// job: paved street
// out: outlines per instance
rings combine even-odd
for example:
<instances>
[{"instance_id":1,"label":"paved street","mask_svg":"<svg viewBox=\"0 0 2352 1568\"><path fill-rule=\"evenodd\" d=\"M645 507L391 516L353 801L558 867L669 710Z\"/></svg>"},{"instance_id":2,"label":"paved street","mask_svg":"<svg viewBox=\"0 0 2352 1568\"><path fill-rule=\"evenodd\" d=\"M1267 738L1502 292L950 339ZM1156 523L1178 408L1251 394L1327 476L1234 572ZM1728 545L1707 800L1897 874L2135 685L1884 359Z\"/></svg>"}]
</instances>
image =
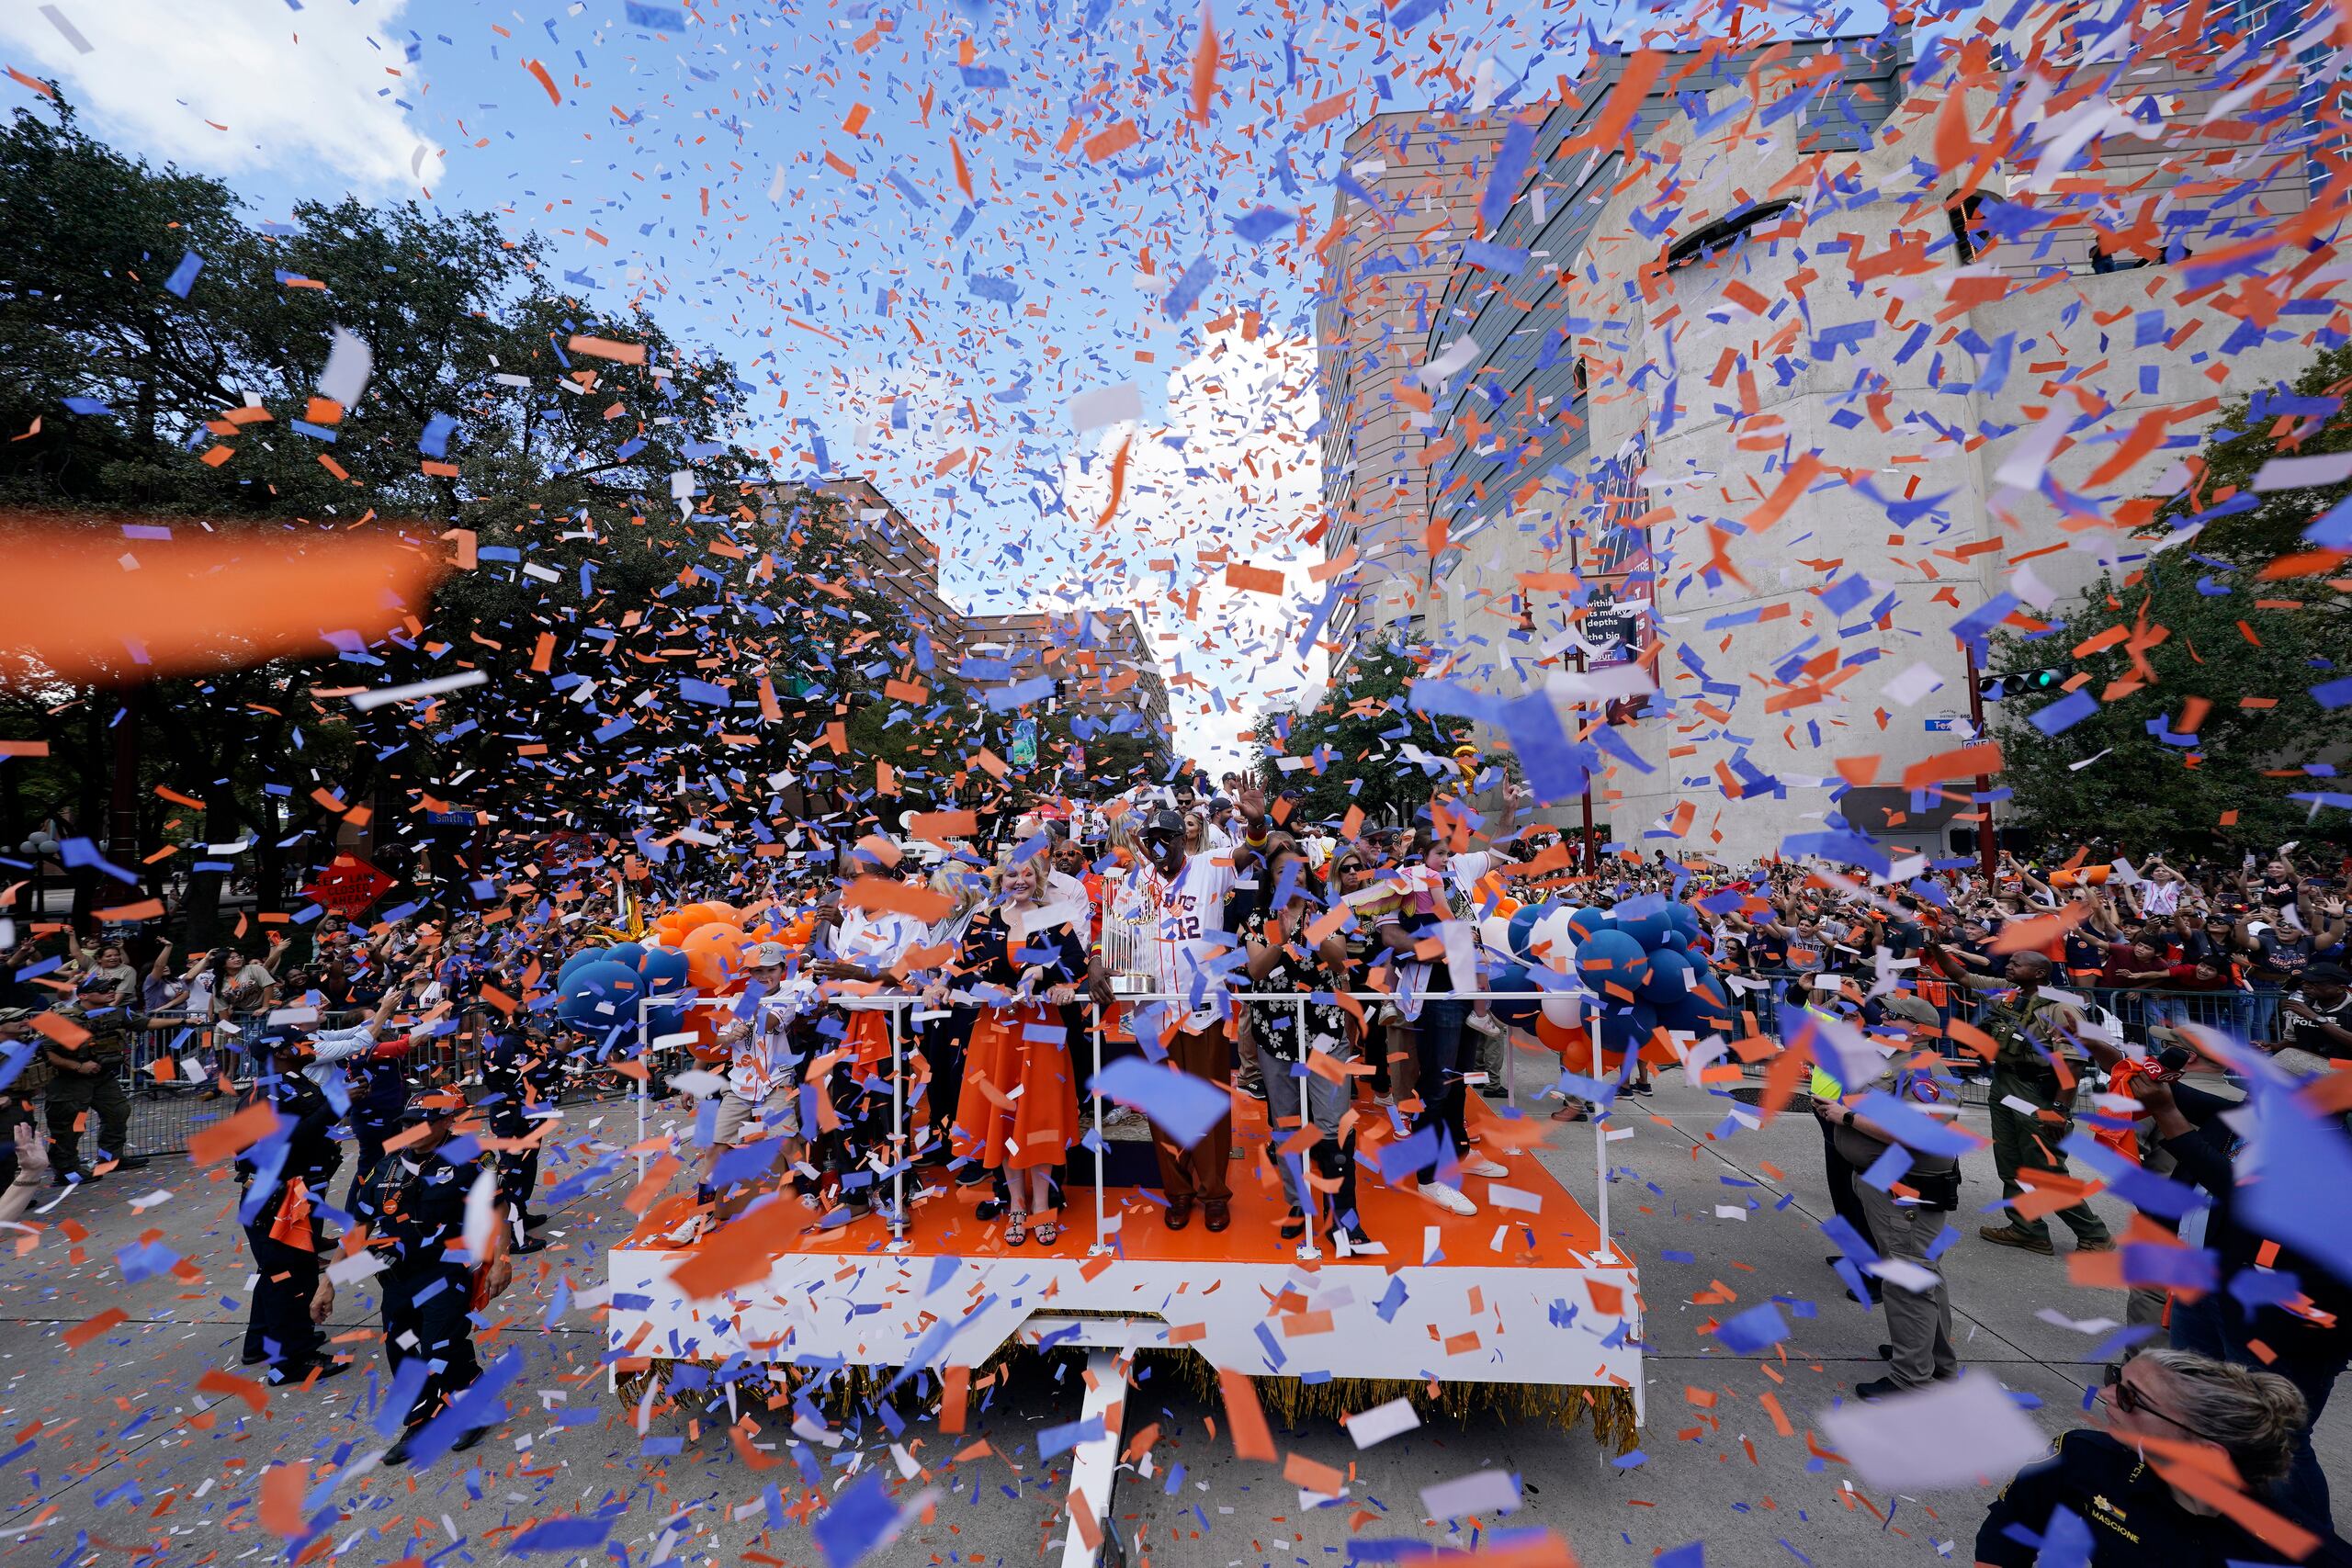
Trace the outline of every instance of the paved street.
<instances>
[{"instance_id":1,"label":"paved street","mask_svg":"<svg viewBox=\"0 0 2352 1568\"><path fill-rule=\"evenodd\" d=\"M559 1218L552 1247L503 1301L484 1356L520 1352L508 1425L481 1449L417 1474L372 1467L383 1442L368 1425L383 1364L368 1339L369 1292L345 1292L333 1329L363 1353L361 1369L311 1393L276 1393L257 1414L232 1393L201 1388L207 1372L235 1372L245 1265L232 1253L232 1179L170 1159L72 1196L44 1217L51 1229L0 1278L0 1436L7 1451L0 1562L192 1564L282 1552L258 1517L261 1472L276 1463L345 1466L308 1502L313 1518L333 1503L325 1552L352 1564L492 1560L517 1529L555 1513L617 1512L610 1535L633 1562L821 1563L790 1462L752 1474L721 1435L658 1416L642 1440L598 1372L599 1321L579 1308L542 1326L560 1286L594 1287L601 1247L621 1231L620 1183L582 1199ZM1422 1427L1360 1453L1334 1422L1274 1432L1281 1448L1353 1472L1346 1498L1313 1507L1272 1466L1234 1461L1220 1412L1181 1390L1146 1389L1132 1401L1127 1430L1159 1422L1153 1478L1122 1477L1115 1511L1155 1562L1172 1565L1346 1562L1383 1556L1386 1540L1473 1542L1419 1517L1419 1489L1487 1467L1521 1476L1528 1506L1490 1525L1551 1527L1589 1564L1645 1564L1658 1550L1703 1539L1711 1563L1882 1564L1944 1555L1966 1563L1983 1495L1884 1496L1850 1484L1845 1466L1808 1453L1810 1416L1876 1369L1882 1320L1845 1301L1824 1262L1819 1140L1808 1118L1722 1137L1732 1101L1673 1082L1629 1116L1635 1136L1614 1144L1613 1226L1640 1260L1647 1305L1649 1417L1637 1466L1614 1468L1584 1428L1565 1432L1495 1416ZM895 1478L894 1443L939 1492L933 1519L910 1530L887 1559L894 1562L1033 1562L1057 1526L1068 1455L1038 1461L1037 1431L1078 1414L1078 1369L1033 1368L1022 1387L975 1414L970 1434L944 1439L919 1420L895 1435L870 1415L825 1460L829 1470L877 1466ZM2099 1338L2056 1321L2122 1316L2121 1294L2069 1288L2061 1258L2033 1258L1985 1246L1969 1235L1949 1256L1964 1361L2029 1400L2052 1434L2077 1421ZM1796 1303L1786 1362L1731 1357L1696 1329L1711 1318L1773 1296ZM1546 1163L1580 1201L1592 1196L1589 1134L1567 1127ZM2320 1427L2319 1448L2340 1497L2352 1483L2352 1419L2340 1405ZM572 1123L628 1143L634 1121L610 1107L575 1111ZM1996 1192L1987 1156L1970 1163L1966 1202L1987 1202ZM111 1308L127 1319L75 1346L64 1333ZM1775 1393L1795 1428L1781 1437L1758 1397ZM118 1253L163 1271L126 1285ZM771 1529L763 1490L797 1515ZM989 1452L952 1463L978 1438Z\"/></svg>"}]
</instances>

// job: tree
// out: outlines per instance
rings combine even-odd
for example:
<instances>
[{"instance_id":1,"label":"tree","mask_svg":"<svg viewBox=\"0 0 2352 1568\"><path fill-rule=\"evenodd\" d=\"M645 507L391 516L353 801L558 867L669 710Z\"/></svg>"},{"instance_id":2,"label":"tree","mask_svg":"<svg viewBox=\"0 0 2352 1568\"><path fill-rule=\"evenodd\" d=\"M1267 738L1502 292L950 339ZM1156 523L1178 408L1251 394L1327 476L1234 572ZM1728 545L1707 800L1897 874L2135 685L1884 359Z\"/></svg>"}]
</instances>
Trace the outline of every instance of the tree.
<instances>
[{"instance_id":1,"label":"tree","mask_svg":"<svg viewBox=\"0 0 2352 1568\"><path fill-rule=\"evenodd\" d=\"M2303 530L2352 495L2352 481L2256 491L2254 479L2272 458L2352 451L2345 396L2352 388L2352 348L2339 348L2320 356L2290 388L2266 389L2224 411L2199 454L2187 460L2192 480L2181 495L2154 511L2150 536L2201 525L2193 540L2171 546L2123 577L2104 576L2043 633L2004 635L1991 664L2013 694L2032 671L2052 669L2098 707L2051 735L2032 721L2056 703L2010 694L1996 720L2019 828L2061 842L2111 829L2126 853L2154 848L2175 853L2272 846L2288 840L2352 843L2352 818L2291 797L2341 790L2334 768L2352 753L2352 689L2329 690L2352 673L2352 612L2342 589L2343 551L2314 551Z\"/></svg>"},{"instance_id":2,"label":"tree","mask_svg":"<svg viewBox=\"0 0 2352 1568\"><path fill-rule=\"evenodd\" d=\"M848 827L875 808L878 786L944 798L963 769L969 705L946 671L921 671L913 637L892 604L847 570L842 505L805 487L772 484L730 438L750 389L723 359L690 353L639 308L610 312L548 289L535 243L508 243L486 214L436 215L410 205L302 204L289 224L249 228L223 186L128 158L85 135L63 106L52 116L19 110L0 135L0 348L26 373L0 388L0 418L27 439L0 445L0 500L36 504L52 525L121 537L122 523L177 513L233 554L249 541L330 551L349 526L388 529L453 563L447 577L390 635L191 679L151 680L131 660L86 688L35 680L0 693L0 735L49 742L48 757L6 773L0 832L11 844L49 817L127 860L193 866L186 900L203 926L232 862L253 875L261 909L277 908L365 805L378 845L427 842L426 821L467 807L516 824L603 834L640 848L684 830L749 834L788 773ZM338 330L370 345L375 367L351 408L322 403L316 387ZM335 693L479 674L477 690L360 712ZM82 870L78 908L135 898ZM135 844L106 830L108 801L131 802ZM888 697L893 681L924 688L921 701Z\"/></svg>"},{"instance_id":3,"label":"tree","mask_svg":"<svg viewBox=\"0 0 2352 1568\"><path fill-rule=\"evenodd\" d=\"M1404 822L1424 808L1437 787L1450 777L1408 760L1402 749L1408 744L1433 757L1449 757L1457 740L1453 732L1406 705L1409 683L1420 674L1420 664L1408 650L1395 647L1362 649L1350 662L1344 682L1331 688L1310 714L1266 716L1256 726L1255 768L1268 792L1291 792L1298 801L1294 813L1308 820L1343 819L1351 807L1361 807L1368 819ZM1279 764L1282 758L1300 759L1307 765L1285 772Z\"/></svg>"}]
</instances>

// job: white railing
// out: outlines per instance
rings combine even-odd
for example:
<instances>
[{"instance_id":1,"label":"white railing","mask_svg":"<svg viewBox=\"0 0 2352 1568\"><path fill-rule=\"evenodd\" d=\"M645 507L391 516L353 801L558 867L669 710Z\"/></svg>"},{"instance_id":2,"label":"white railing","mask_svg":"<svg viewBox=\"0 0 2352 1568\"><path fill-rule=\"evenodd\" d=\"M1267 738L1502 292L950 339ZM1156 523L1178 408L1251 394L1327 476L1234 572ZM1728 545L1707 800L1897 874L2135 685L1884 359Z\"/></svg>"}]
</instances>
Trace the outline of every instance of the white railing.
<instances>
[{"instance_id":1,"label":"white railing","mask_svg":"<svg viewBox=\"0 0 2352 1568\"><path fill-rule=\"evenodd\" d=\"M925 997L902 992L846 997L832 1004L856 1010L888 1010L890 1019L891 1154L890 1199L884 1216L892 1238L888 1250L905 1250L907 1228L906 1175L911 1162L908 1152L905 1064L907 1009L932 1006ZM1103 1066L1104 1008L1082 994L1075 1004L1088 1009L1092 1066L1088 1086L1098 1179L1093 1182L1096 1239L1090 1254L1109 1254L1104 1173L1103 1096L1096 1087ZM657 1064L650 1015L654 1007L707 1005L729 998L704 998L690 992L639 998L638 1016L639 1059L647 1069L636 1093L639 1179L646 1174L647 1122ZM1572 998L1581 1005L1597 1077L1601 1051L1599 1011L1581 994L1539 990L1461 990L1421 995L1418 1001L1538 1002ZM1619 1257L1611 1234L1607 1147L1607 1109L1596 1106L1592 1120L1595 1174L1594 1218L1605 1261ZM1232 1003L1290 1002L1295 1007L1303 1028L1305 1008L1321 992L1227 992ZM1118 995L1111 1006L1176 1003L1189 1010L1195 1004L1187 994L1146 992ZM1341 994L1375 1008L1399 1000L1390 992L1355 991ZM1504 1056L1506 1091L1516 1095L1516 1047L1507 1041ZM994 1005L969 993L950 993L967 1005ZM1304 1151L1300 1152L1299 1191L1307 1192ZM1315 1230L1309 1225L1306 1244L1311 1247Z\"/></svg>"}]
</instances>

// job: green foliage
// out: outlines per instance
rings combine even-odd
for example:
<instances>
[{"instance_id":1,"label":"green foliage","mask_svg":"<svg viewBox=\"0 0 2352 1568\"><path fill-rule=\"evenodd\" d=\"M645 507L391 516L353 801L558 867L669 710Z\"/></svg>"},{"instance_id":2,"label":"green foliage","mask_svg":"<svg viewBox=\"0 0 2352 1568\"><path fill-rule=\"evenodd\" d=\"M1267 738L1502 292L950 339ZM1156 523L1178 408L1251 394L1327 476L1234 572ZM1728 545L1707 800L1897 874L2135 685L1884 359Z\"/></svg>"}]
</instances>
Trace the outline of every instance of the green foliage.
<instances>
[{"instance_id":1,"label":"green foliage","mask_svg":"<svg viewBox=\"0 0 2352 1568\"><path fill-rule=\"evenodd\" d=\"M2192 467L2195 484L2159 513L2153 534L2203 521L2196 539L2168 547L2122 581L2105 577L2066 610L2052 632L2029 640L2009 635L1998 642L1992 668L2007 676L2059 664L2091 676L2084 688L2101 700L2097 713L2050 738L2028 722L2041 702L2007 701L1996 721L2019 827L2060 843L2106 836L2132 850L2190 854L2224 847L2266 850L2285 839L2352 844L2352 816L2290 799L2290 795L2343 790L2340 778L2303 771L2352 760L2352 706L2324 707L2310 690L2352 675L2352 621L2344 594L2326 581L2341 566L2265 581L2258 574L2276 558L2309 552L2302 529L2352 492L2352 483L2255 493L2250 483L2270 457L2352 449L2342 391L2352 379L2352 348L2324 354L2289 389L2268 391L2226 410ZM2066 651L2120 626L2128 636L2115 646L2075 659ZM2196 698L2207 705L2190 744L2177 733Z\"/></svg>"},{"instance_id":2,"label":"green foliage","mask_svg":"<svg viewBox=\"0 0 2352 1568\"><path fill-rule=\"evenodd\" d=\"M507 243L490 216L345 203L300 205L288 224L249 227L224 186L128 158L85 135L69 109L17 112L0 130L0 347L15 371L0 387L1 457L0 502L36 507L52 525L113 535L130 519L176 513L234 554L244 538L330 550L345 527L391 529L445 558L469 542L478 564L453 571L389 638L195 679L152 681L127 660L108 687L0 691L0 736L51 742L47 761L0 772L0 839L11 845L45 819L124 852L107 807L132 812L141 858L171 843L245 841L266 908L330 852L336 814L316 797L373 804L380 852L398 863L429 803L464 804L514 823L634 837L715 824L739 833L796 784L850 824L873 809L876 762L895 768L903 795L945 797L975 728L964 693L943 671L921 705L886 702L885 681L917 677L910 633L895 606L849 570L844 504L809 491L765 484L729 438L748 389L724 360L688 354L639 309L610 312L549 290L536 244ZM329 420L311 400L338 326L372 345L374 371L357 405ZM320 691L395 686L479 669L484 685L435 705L394 704L364 714ZM569 353L575 335L643 346L641 365ZM420 438L439 415L447 426L444 473L426 473ZM163 287L188 249L205 261L185 300ZM119 754L141 760L130 788L116 790ZM202 814L162 801L158 784L204 802ZM109 412L70 414L64 399L96 399ZM826 742L836 719L848 734L846 756ZM682 507L671 476L697 481Z\"/></svg>"},{"instance_id":3,"label":"green foliage","mask_svg":"<svg viewBox=\"0 0 2352 1568\"><path fill-rule=\"evenodd\" d=\"M1342 819L1351 806L1361 807L1370 821L1405 822L1425 807L1438 785L1449 781L1406 759L1401 748L1409 743L1437 757L1449 754L1455 738L1429 716L1407 710L1406 694L1421 667L1410 652L1394 648L1365 648L1351 660L1340 683L1331 688L1310 714L1266 716L1257 725L1254 766L1266 790L1295 795L1297 817L1308 820ZM1279 757L1320 758L1320 766L1284 773L1275 760Z\"/></svg>"}]
</instances>

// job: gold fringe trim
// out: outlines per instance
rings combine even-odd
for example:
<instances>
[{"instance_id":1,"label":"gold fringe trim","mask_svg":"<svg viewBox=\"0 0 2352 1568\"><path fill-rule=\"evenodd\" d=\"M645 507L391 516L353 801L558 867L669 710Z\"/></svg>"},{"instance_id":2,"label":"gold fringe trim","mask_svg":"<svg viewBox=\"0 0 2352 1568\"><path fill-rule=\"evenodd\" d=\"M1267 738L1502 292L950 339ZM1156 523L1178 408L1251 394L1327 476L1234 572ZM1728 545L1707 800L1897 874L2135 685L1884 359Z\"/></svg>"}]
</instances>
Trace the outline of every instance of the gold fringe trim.
<instances>
[{"instance_id":1,"label":"gold fringe trim","mask_svg":"<svg viewBox=\"0 0 2352 1568\"><path fill-rule=\"evenodd\" d=\"M1623 1455L1637 1446L1638 1429L1633 1391L1621 1387L1449 1381L1432 1385L1425 1380L1334 1378L1312 1384L1293 1377L1260 1376L1252 1380L1265 1411L1291 1429L1307 1421L1332 1420L1404 1397L1425 1421L1465 1425L1475 1417L1498 1416L1521 1422L1541 1422L1566 1432L1588 1421L1595 1440L1605 1450ZM786 1409L794 1394L821 1381L810 1398L820 1409L841 1420L874 1405L897 1374L894 1369L848 1366L824 1372L783 1362L745 1369L765 1376L770 1392L767 1402L739 1383L738 1409L758 1416L763 1402ZM1216 1371L1204 1359L1190 1349L1147 1348L1137 1353L1138 1393L1147 1399L1171 1382L1207 1404L1220 1403ZM633 1409L658 1378L655 1415L684 1408L698 1422L715 1403L723 1420L724 1384L686 1391L686 1407L665 1393L673 1360L655 1359L645 1371L619 1379L619 1396ZM973 1394L1020 1360L1023 1371L1051 1379L1048 1363L1058 1358L1077 1367L1080 1354L1063 1348L1043 1352L1012 1340L972 1373ZM936 1373L903 1383L890 1400L914 1402L913 1389L925 1389L920 1404L929 1407L938 1397ZM1063 1382L1080 1386L1066 1371Z\"/></svg>"}]
</instances>

